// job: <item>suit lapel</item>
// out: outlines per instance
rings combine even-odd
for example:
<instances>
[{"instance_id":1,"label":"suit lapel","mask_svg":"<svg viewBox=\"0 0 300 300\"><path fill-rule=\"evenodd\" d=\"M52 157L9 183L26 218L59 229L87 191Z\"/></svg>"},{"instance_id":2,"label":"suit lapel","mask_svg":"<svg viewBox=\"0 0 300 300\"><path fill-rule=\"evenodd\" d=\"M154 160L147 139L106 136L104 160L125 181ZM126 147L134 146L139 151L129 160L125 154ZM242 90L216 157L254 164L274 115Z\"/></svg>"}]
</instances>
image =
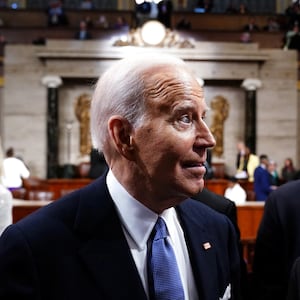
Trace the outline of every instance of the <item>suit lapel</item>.
<instances>
[{"instance_id":1,"label":"suit lapel","mask_svg":"<svg viewBox=\"0 0 300 300\"><path fill-rule=\"evenodd\" d=\"M112 295L111 299L134 299L147 300L146 295L132 256L125 237L116 211L112 200L108 192L104 177L83 190L77 215L75 227L82 237L90 237L87 241L82 243L82 247L79 250L79 254L87 268L92 275L96 283L104 294Z\"/></svg>"},{"instance_id":2,"label":"suit lapel","mask_svg":"<svg viewBox=\"0 0 300 300\"><path fill-rule=\"evenodd\" d=\"M194 200L185 200L177 209L182 225L185 234L185 238L187 243L192 267L197 288L198 288L199 299L219 299L218 287L218 283L212 279L217 278L216 270L217 270L216 250L214 247L214 237L209 232L207 228L206 216L205 213L201 213L201 209L197 211L197 215L194 215L195 208L189 207ZM199 205L203 205L200 202Z\"/></svg>"}]
</instances>

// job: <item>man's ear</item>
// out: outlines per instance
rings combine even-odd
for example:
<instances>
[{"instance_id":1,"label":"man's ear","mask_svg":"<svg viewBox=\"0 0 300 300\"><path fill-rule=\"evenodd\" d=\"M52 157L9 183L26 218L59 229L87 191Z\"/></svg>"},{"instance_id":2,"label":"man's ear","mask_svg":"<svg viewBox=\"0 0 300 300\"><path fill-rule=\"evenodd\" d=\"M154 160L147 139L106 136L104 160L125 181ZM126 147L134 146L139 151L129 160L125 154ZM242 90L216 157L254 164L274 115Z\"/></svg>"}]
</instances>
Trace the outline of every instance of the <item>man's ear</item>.
<instances>
[{"instance_id":1,"label":"man's ear","mask_svg":"<svg viewBox=\"0 0 300 300\"><path fill-rule=\"evenodd\" d=\"M127 159L132 160L133 151L133 145L132 141L133 141L132 137L133 131L132 125L128 122L128 120L123 117L116 115L118 116L112 116L108 121L108 128L111 139L113 144L114 144L116 151L127 158Z\"/></svg>"}]
</instances>

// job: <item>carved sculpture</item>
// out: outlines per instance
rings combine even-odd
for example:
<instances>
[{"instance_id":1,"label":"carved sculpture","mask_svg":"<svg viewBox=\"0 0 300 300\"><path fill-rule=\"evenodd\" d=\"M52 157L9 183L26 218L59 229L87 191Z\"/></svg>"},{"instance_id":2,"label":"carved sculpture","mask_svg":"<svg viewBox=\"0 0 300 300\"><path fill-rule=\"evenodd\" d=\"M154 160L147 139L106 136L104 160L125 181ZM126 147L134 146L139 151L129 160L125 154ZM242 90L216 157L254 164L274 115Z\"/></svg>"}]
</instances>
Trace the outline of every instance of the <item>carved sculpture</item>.
<instances>
[{"instance_id":1,"label":"carved sculpture","mask_svg":"<svg viewBox=\"0 0 300 300\"><path fill-rule=\"evenodd\" d=\"M227 119L229 112L229 105L227 99L226 99L222 96L216 96L211 102L211 107L214 113L212 117L212 121L210 130L214 136L216 141L216 145L213 149L213 154L214 154L219 157L221 157L223 153L223 148L224 124L226 119Z\"/></svg>"},{"instance_id":2,"label":"carved sculpture","mask_svg":"<svg viewBox=\"0 0 300 300\"><path fill-rule=\"evenodd\" d=\"M78 97L76 102L75 103L75 114L80 124L80 152L82 156L87 155L89 155L92 146L90 132L90 112L91 96L87 94L83 94Z\"/></svg>"}]
</instances>

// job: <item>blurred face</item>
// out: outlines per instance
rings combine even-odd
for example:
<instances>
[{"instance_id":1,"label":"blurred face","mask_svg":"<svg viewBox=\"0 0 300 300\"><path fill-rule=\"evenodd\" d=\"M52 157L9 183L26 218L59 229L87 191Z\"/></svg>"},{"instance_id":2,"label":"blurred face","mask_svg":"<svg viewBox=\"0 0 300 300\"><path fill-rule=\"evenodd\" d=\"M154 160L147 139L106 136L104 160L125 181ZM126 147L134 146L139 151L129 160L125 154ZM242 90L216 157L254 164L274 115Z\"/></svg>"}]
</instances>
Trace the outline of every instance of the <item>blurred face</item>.
<instances>
[{"instance_id":1,"label":"blurred face","mask_svg":"<svg viewBox=\"0 0 300 300\"><path fill-rule=\"evenodd\" d=\"M197 82L184 72L177 73L172 70L167 69L157 75L152 75L152 79L146 89L147 98L146 109L147 112L144 119L143 125L136 130L133 138L137 151L136 163L139 167L144 182L139 184L146 184L145 190L155 195L156 201L169 201L173 202L180 201L199 192L204 187L204 178L205 170L204 163L206 159L206 149L215 145L215 141L205 122L207 107L204 98L202 89Z\"/></svg>"}]
</instances>

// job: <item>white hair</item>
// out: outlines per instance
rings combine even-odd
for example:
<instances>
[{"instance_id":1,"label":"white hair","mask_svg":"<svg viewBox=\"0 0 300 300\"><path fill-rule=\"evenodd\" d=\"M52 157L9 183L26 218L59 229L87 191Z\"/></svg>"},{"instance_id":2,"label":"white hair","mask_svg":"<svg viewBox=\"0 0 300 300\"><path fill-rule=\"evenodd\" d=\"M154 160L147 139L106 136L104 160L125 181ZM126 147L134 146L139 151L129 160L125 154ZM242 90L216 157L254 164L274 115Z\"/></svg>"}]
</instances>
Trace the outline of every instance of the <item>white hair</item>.
<instances>
[{"instance_id":1,"label":"white hair","mask_svg":"<svg viewBox=\"0 0 300 300\"><path fill-rule=\"evenodd\" d=\"M92 99L91 106L91 134L93 146L100 151L103 151L104 145L108 138L108 131L107 124L110 117L114 115L119 115L127 119L135 129L141 124L145 111L145 83L149 75L149 71L155 72L155 68L166 66L185 66L183 60L173 56L162 54L146 53L148 54L140 54L128 57L118 61L105 72L99 79L96 85Z\"/></svg>"}]
</instances>

